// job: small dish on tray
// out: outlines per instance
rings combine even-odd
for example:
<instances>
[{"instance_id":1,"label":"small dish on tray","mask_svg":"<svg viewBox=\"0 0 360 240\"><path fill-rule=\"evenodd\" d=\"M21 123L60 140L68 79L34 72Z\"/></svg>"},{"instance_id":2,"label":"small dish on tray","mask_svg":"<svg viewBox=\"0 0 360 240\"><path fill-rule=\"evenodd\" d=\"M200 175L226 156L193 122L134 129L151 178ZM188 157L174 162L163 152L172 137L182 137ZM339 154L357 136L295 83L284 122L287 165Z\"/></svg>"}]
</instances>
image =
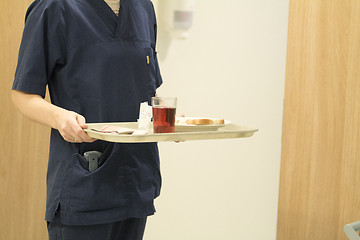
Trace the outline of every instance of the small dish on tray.
<instances>
[{"instance_id":1,"label":"small dish on tray","mask_svg":"<svg viewBox=\"0 0 360 240\"><path fill-rule=\"evenodd\" d=\"M175 132L192 132L211 131L215 131L224 126L231 124L231 121L225 120L223 120L223 123L217 124L200 124L202 125L196 124L191 124L187 123L186 124L187 120L202 119L214 120L214 122L218 122L219 118L209 118L191 117L178 117L180 118L176 118L175 128Z\"/></svg>"}]
</instances>

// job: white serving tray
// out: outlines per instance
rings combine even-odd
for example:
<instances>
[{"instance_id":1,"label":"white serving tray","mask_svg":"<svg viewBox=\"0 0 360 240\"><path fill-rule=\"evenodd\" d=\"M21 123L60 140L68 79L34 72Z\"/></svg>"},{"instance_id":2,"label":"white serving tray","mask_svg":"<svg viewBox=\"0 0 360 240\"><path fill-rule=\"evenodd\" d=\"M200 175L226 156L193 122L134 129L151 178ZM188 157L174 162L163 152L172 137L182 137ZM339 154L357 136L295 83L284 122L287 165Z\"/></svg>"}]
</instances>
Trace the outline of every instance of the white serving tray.
<instances>
[{"instance_id":1,"label":"white serving tray","mask_svg":"<svg viewBox=\"0 0 360 240\"><path fill-rule=\"evenodd\" d=\"M152 133L140 135L123 134L111 133L103 133L91 130L92 129L100 129L108 125L115 126L137 129L137 122L115 122L111 123L91 123L87 124L89 129L84 129L90 137L110 142L129 143L159 142L164 141L181 141L200 140L219 139L242 138L251 137L258 129L240 126L235 124L228 124L216 130L212 131L195 131L181 131L175 130L175 133Z\"/></svg>"}]
</instances>

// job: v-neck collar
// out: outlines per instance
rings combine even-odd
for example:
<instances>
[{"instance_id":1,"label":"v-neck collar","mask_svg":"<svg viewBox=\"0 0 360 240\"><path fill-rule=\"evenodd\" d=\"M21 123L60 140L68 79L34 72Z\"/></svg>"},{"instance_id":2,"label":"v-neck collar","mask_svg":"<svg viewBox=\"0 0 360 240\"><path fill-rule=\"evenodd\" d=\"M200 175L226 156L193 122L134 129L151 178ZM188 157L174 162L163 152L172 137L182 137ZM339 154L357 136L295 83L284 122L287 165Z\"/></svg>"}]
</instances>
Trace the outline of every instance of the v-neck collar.
<instances>
[{"instance_id":1,"label":"v-neck collar","mask_svg":"<svg viewBox=\"0 0 360 240\"><path fill-rule=\"evenodd\" d=\"M114 38L119 38L119 36L121 21L123 5L123 2L127 0L121 0L120 2L120 6L118 16L117 16L108 4L103 0L89 0L89 1L93 6L95 10L100 16L103 20L107 26L114 35Z\"/></svg>"}]
</instances>

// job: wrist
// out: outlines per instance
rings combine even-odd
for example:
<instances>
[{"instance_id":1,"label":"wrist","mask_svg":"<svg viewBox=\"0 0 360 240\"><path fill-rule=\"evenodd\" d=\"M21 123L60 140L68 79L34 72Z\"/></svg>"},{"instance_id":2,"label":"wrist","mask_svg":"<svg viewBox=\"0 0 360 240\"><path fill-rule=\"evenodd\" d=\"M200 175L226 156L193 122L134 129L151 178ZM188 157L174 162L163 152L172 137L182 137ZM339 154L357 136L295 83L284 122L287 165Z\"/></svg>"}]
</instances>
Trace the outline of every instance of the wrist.
<instances>
[{"instance_id":1,"label":"wrist","mask_svg":"<svg viewBox=\"0 0 360 240\"><path fill-rule=\"evenodd\" d=\"M53 110L52 111L52 117L53 115L51 122L50 121L50 126L55 129L60 130L62 126L62 119L64 115L64 114L68 111L64 109L59 107L55 106Z\"/></svg>"}]
</instances>

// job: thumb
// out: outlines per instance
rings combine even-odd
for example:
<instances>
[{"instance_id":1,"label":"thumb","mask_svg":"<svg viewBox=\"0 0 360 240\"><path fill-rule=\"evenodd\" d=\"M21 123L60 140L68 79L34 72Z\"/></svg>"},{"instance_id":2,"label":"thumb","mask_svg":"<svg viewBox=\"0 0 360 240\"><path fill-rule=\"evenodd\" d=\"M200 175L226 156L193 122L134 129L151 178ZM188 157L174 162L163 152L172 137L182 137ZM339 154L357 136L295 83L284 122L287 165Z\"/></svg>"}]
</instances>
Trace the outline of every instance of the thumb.
<instances>
[{"instance_id":1,"label":"thumb","mask_svg":"<svg viewBox=\"0 0 360 240\"><path fill-rule=\"evenodd\" d=\"M77 114L77 121L80 127L84 129L86 129L89 127L86 125L86 121L85 118L81 115Z\"/></svg>"}]
</instances>

